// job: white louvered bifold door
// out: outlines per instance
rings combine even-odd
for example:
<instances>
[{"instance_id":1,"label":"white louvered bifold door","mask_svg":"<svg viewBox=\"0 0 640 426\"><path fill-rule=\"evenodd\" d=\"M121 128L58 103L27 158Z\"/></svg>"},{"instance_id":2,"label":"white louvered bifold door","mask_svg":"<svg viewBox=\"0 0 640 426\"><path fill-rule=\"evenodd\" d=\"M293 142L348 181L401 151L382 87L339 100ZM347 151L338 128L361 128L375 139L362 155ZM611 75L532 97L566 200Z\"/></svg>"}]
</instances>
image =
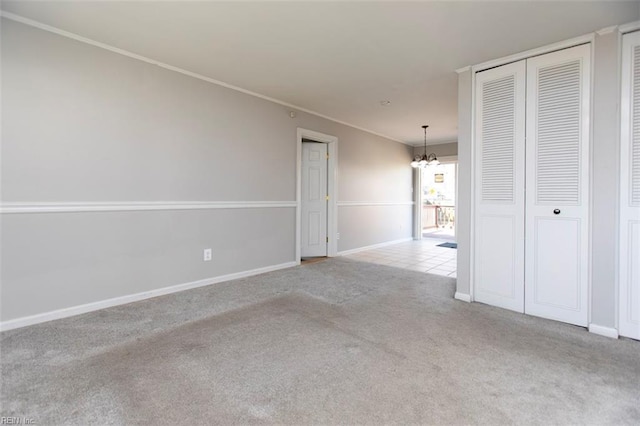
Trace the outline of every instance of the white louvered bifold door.
<instances>
[{"instance_id":1,"label":"white louvered bifold door","mask_svg":"<svg viewBox=\"0 0 640 426\"><path fill-rule=\"evenodd\" d=\"M476 112L475 135L476 146L475 179L475 201L476 208L474 234L474 300L520 312L524 310L524 197L525 75L525 60L481 72L476 74Z\"/></svg>"},{"instance_id":2,"label":"white louvered bifold door","mask_svg":"<svg viewBox=\"0 0 640 426\"><path fill-rule=\"evenodd\" d=\"M640 32L623 35L622 91L621 100L621 116L622 120L621 135L620 233L620 264L619 281L620 285L619 324L619 334L623 336L640 339Z\"/></svg>"},{"instance_id":3,"label":"white louvered bifold door","mask_svg":"<svg viewBox=\"0 0 640 426\"><path fill-rule=\"evenodd\" d=\"M589 260L588 216L589 200L589 151L590 57L590 45L583 45L527 59L526 178L525 313L584 326L588 326L588 282Z\"/></svg>"}]
</instances>

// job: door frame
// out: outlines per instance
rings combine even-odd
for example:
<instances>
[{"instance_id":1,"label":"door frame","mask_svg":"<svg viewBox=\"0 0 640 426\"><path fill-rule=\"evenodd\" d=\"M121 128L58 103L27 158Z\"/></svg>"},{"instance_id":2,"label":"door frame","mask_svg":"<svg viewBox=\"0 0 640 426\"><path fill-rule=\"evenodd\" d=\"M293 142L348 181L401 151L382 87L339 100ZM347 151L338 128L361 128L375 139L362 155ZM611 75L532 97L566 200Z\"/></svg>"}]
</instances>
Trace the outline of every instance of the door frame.
<instances>
[{"instance_id":1,"label":"door frame","mask_svg":"<svg viewBox=\"0 0 640 426\"><path fill-rule=\"evenodd\" d=\"M423 213L422 208L424 200L422 184L422 169L417 167L414 171L414 197L414 217L413 240L423 240L423 234L422 225ZM454 202L455 206L454 219L454 238L457 242L457 230L458 198L458 155L453 155L438 157L440 164L455 164L455 178L456 182Z\"/></svg>"},{"instance_id":2,"label":"door frame","mask_svg":"<svg viewBox=\"0 0 640 426\"><path fill-rule=\"evenodd\" d=\"M327 208L327 236L329 240L327 244L327 257L333 257L337 256L338 249L337 240L338 231L337 212L337 194L338 150L338 138L336 137L311 130L302 128L297 128L297 140L296 144L297 148L296 161L296 205L295 260L299 265L301 262L301 213L302 205L301 196L302 174L302 148L303 138L312 140L316 142L327 144L329 157L328 161L327 184L327 189L329 197Z\"/></svg>"}]
</instances>

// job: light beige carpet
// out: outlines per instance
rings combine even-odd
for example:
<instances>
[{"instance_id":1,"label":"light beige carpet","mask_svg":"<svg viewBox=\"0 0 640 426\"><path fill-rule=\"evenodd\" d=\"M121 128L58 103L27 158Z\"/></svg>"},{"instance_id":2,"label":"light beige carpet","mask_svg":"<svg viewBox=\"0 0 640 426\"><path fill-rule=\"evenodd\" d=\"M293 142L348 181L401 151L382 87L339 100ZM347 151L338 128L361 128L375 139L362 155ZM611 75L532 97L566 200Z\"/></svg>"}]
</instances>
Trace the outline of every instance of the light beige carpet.
<instances>
[{"instance_id":1,"label":"light beige carpet","mask_svg":"<svg viewBox=\"0 0 640 426\"><path fill-rule=\"evenodd\" d=\"M453 279L342 259L330 259L323 262L229 282L1 334L2 366L1 415L33 418L39 424L384 424L640 424L640 342L608 339L588 333L584 329L485 306L453 300Z\"/></svg>"}]
</instances>

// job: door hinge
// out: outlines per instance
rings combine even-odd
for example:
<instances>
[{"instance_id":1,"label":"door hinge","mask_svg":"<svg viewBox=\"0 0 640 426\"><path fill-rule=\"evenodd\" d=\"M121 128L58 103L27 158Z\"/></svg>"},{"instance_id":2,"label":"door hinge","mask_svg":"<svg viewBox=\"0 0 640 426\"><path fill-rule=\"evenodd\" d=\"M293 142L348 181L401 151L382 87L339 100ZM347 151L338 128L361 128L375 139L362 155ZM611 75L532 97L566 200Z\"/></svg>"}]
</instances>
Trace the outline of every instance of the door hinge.
<instances>
[{"instance_id":1,"label":"door hinge","mask_svg":"<svg viewBox=\"0 0 640 426\"><path fill-rule=\"evenodd\" d=\"M329 201L329 195L326 195L326 201Z\"/></svg>"},{"instance_id":2,"label":"door hinge","mask_svg":"<svg viewBox=\"0 0 640 426\"><path fill-rule=\"evenodd\" d=\"M326 242L328 243L329 242L329 238L327 236L326 238Z\"/></svg>"},{"instance_id":3,"label":"door hinge","mask_svg":"<svg viewBox=\"0 0 640 426\"><path fill-rule=\"evenodd\" d=\"M326 158L328 161L329 157L329 153L326 154Z\"/></svg>"}]
</instances>

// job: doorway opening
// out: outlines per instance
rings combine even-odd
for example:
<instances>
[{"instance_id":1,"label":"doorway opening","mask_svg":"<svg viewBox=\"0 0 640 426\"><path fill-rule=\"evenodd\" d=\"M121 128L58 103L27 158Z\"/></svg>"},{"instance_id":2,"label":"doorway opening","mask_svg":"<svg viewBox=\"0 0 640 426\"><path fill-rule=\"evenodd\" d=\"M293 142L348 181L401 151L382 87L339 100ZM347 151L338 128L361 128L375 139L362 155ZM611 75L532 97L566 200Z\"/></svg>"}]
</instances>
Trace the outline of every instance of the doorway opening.
<instances>
[{"instance_id":1,"label":"doorway opening","mask_svg":"<svg viewBox=\"0 0 640 426\"><path fill-rule=\"evenodd\" d=\"M336 182L338 141L336 137L309 130L299 128L297 138L297 188L296 199L297 203L296 216L296 261L300 265L303 258L332 257L337 255L337 223Z\"/></svg>"},{"instance_id":2,"label":"doorway opening","mask_svg":"<svg viewBox=\"0 0 640 426\"><path fill-rule=\"evenodd\" d=\"M436 238L452 242L456 241L455 224L456 202L457 174L457 161L442 161L438 166L429 166L421 170L421 235L425 238Z\"/></svg>"}]
</instances>

